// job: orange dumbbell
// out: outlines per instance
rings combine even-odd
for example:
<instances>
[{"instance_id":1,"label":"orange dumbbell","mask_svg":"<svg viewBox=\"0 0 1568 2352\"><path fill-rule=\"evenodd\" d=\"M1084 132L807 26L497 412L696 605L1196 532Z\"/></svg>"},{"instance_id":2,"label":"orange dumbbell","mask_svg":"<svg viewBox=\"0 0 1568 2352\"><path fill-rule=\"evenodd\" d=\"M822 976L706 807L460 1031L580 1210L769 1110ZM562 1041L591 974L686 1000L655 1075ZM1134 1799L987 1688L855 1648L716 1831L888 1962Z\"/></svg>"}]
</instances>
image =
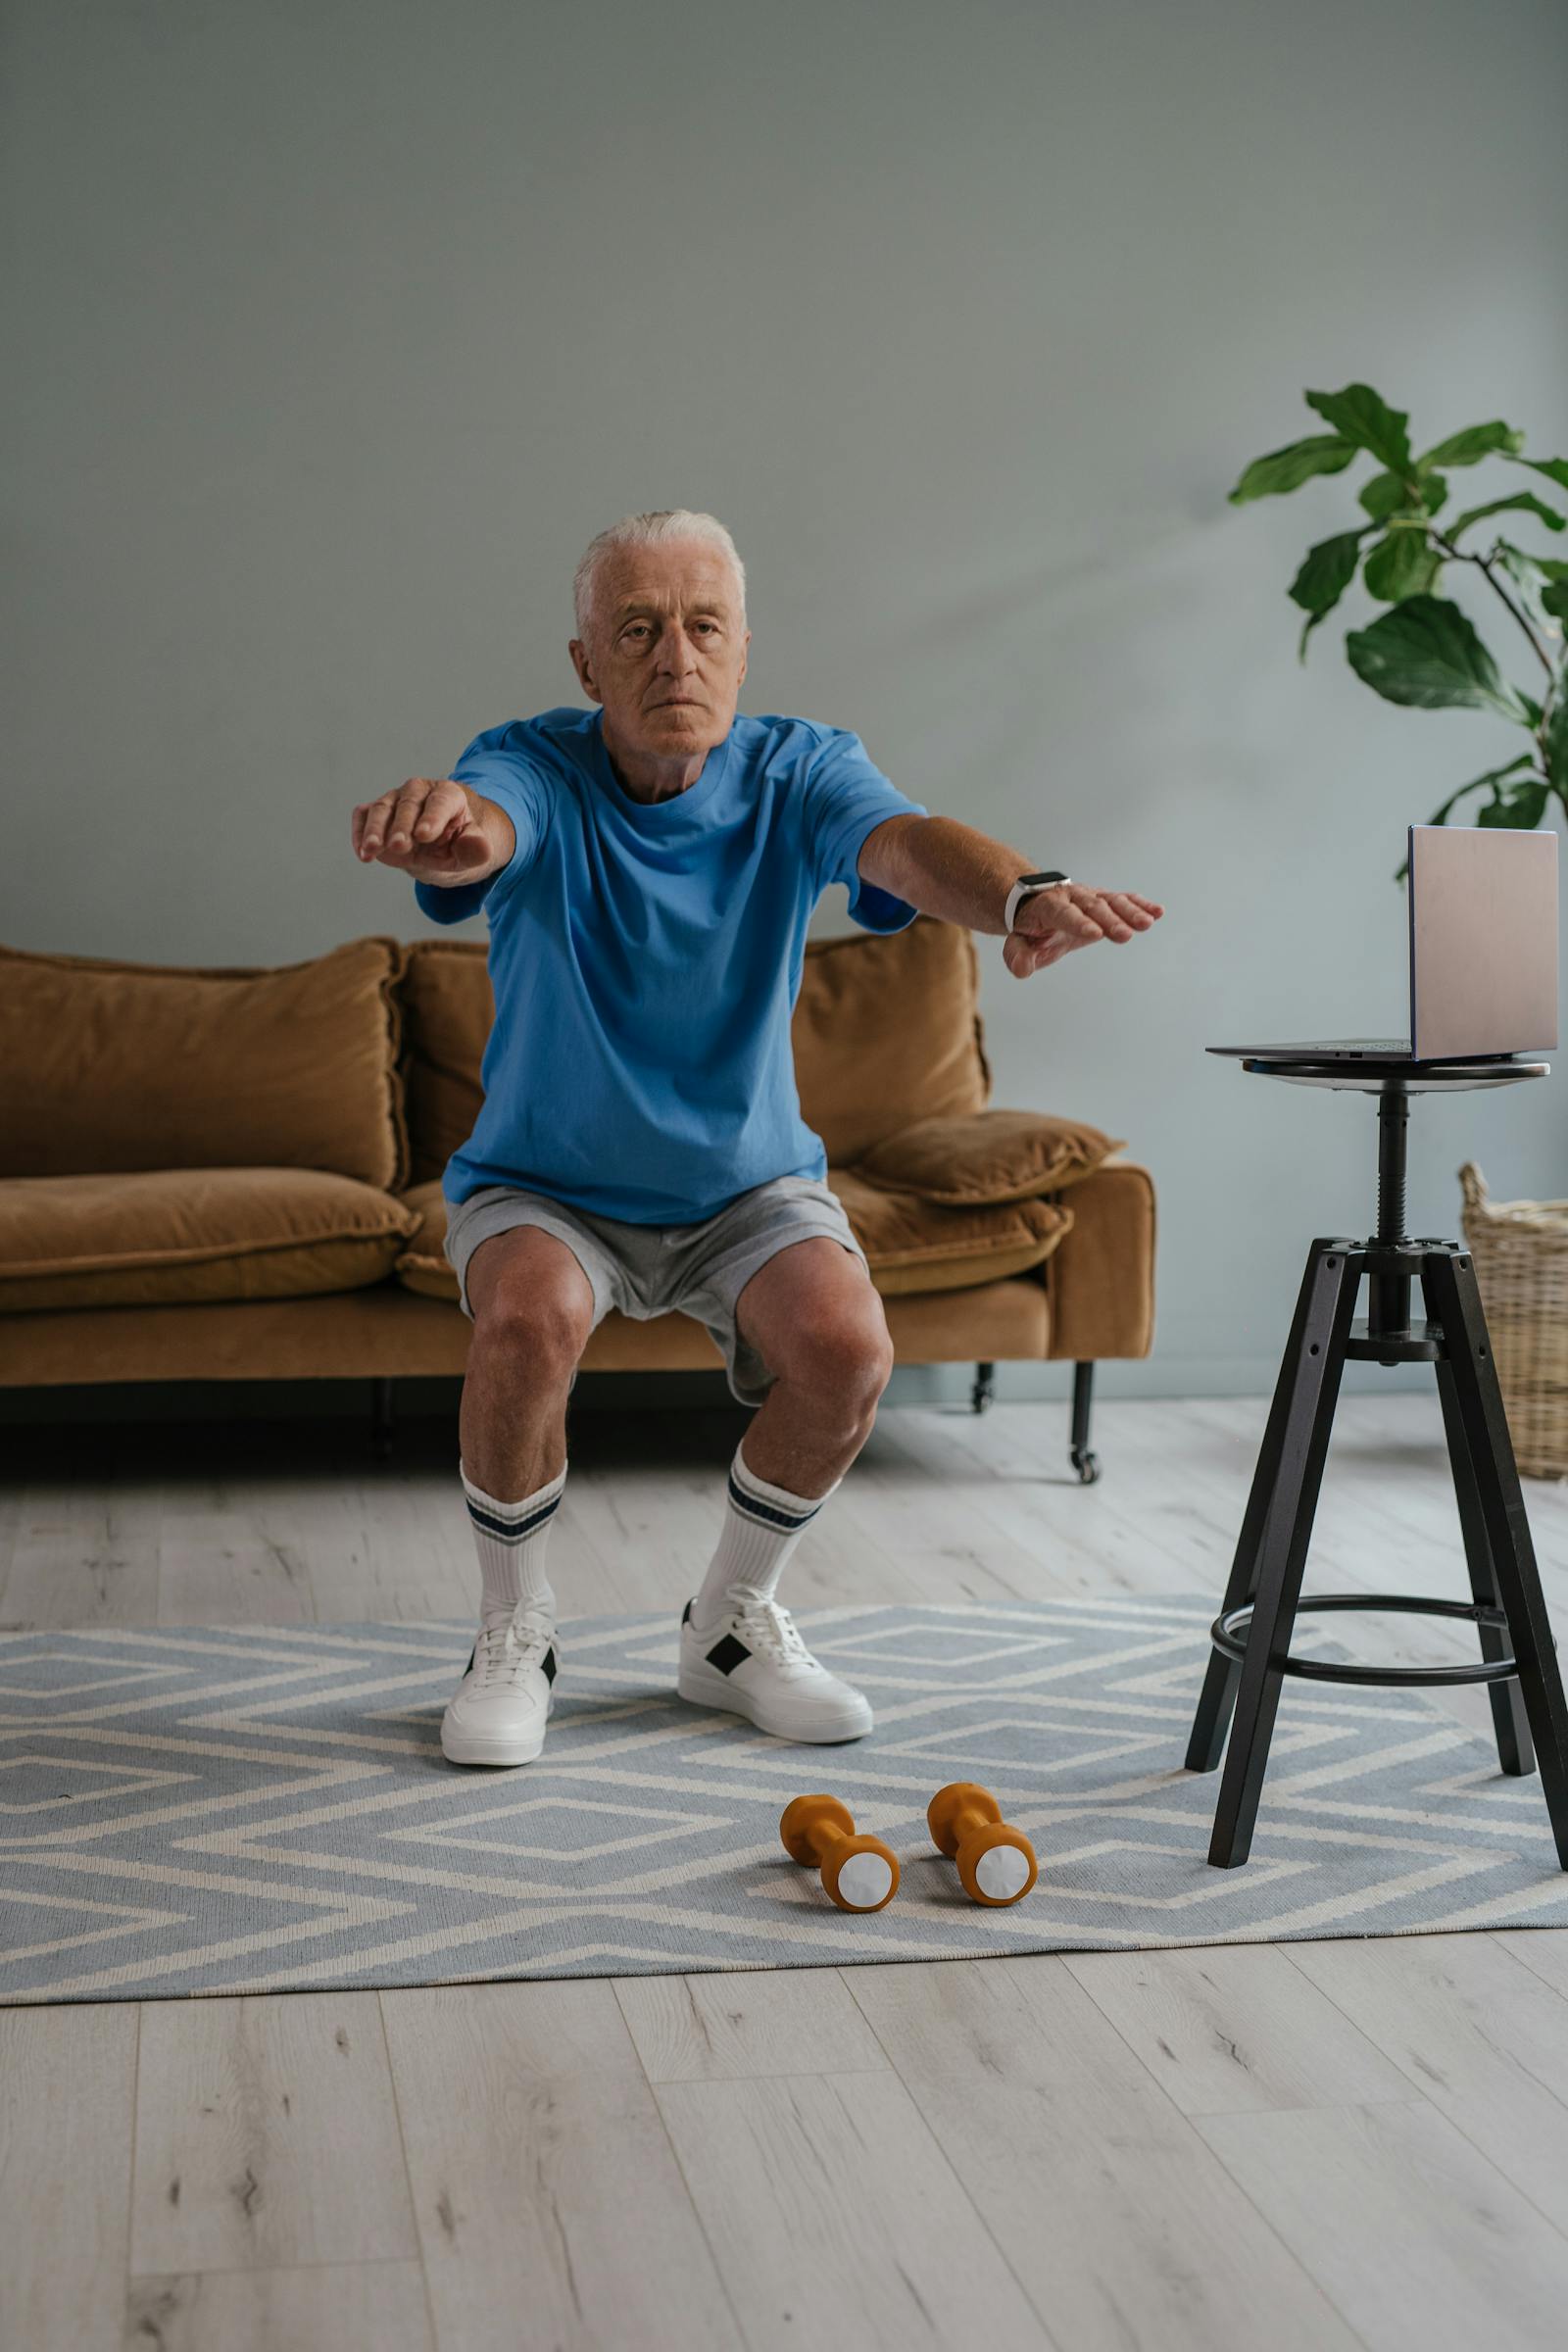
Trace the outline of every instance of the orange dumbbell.
<instances>
[{"instance_id":1,"label":"orange dumbbell","mask_svg":"<svg viewBox=\"0 0 1568 2352\"><path fill-rule=\"evenodd\" d=\"M1003 1821L999 1802L988 1790L974 1784L956 1783L939 1789L927 1808L928 1825L933 1841L944 1855L956 1859L961 1884L972 1900L983 1905L1005 1906L1022 1899L1035 1885L1038 1873L1036 1854L1028 1838Z\"/></svg>"},{"instance_id":2,"label":"orange dumbbell","mask_svg":"<svg viewBox=\"0 0 1568 2352\"><path fill-rule=\"evenodd\" d=\"M891 1848L875 1838L856 1834L853 1816L842 1802L827 1793L799 1796L788 1805L779 1821L783 1845L797 1863L818 1867L825 1891L837 1906L851 1912L875 1912L890 1902L899 1886L899 1863Z\"/></svg>"}]
</instances>

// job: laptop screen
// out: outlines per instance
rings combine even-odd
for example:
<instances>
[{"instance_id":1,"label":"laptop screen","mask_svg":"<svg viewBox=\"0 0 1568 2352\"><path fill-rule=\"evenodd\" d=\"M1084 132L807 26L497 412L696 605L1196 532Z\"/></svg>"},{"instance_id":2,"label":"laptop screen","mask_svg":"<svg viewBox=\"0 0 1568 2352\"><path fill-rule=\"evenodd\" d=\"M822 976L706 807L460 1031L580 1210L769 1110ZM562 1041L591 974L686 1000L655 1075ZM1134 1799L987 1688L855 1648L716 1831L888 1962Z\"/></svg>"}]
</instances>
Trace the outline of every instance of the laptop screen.
<instances>
[{"instance_id":1,"label":"laptop screen","mask_svg":"<svg viewBox=\"0 0 1568 2352\"><path fill-rule=\"evenodd\" d=\"M1528 831L1482 827L1413 825L1409 826L1409 915L1412 1056L1429 1059L1542 1051L1558 1045L1558 836L1554 830Z\"/></svg>"}]
</instances>

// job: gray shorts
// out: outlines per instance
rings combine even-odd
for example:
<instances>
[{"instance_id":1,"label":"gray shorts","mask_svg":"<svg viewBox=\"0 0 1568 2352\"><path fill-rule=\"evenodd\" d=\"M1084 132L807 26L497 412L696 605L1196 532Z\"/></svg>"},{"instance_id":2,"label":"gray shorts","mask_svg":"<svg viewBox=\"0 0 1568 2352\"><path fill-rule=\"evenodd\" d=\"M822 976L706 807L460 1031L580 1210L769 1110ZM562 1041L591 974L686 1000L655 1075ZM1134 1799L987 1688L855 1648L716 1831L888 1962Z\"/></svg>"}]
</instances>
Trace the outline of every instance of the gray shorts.
<instances>
[{"instance_id":1,"label":"gray shorts","mask_svg":"<svg viewBox=\"0 0 1568 2352\"><path fill-rule=\"evenodd\" d=\"M580 1209L536 1192L507 1187L480 1188L455 1208L448 1204L444 1251L457 1276L463 1311L473 1320L465 1278L469 1257L480 1242L519 1224L537 1224L570 1247L592 1286L595 1328L612 1306L632 1319L652 1319L666 1311L681 1310L704 1324L723 1353L730 1392L745 1405L760 1406L775 1377L736 1329L735 1304L748 1280L776 1251L812 1235L832 1238L870 1269L841 1201L825 1181L791 1175L770 1180L742 1194L710 1218L690 1224L655 1225L618 1220Z\"/></svg>"}]
</instances>

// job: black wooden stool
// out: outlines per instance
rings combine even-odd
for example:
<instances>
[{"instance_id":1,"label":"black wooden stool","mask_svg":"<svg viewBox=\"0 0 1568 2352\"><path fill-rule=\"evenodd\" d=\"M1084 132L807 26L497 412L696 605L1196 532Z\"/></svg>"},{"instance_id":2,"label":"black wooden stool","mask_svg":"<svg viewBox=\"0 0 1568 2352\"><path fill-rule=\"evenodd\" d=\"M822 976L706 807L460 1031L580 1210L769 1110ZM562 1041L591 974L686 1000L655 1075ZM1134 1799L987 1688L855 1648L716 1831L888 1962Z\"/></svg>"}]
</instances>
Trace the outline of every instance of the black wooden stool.
<instances>
[{"instance_id":1,"label":"black wooden stool","mask_svg":"<svg viewBox=\"0 0 1568 2352\"><path fill-rule=\"evenodd\" d=\"M1371 1240L1318 1239L1312 1243L1258 1458L1185 1762L1192 1771L1215 1770L1230 1734L1208 1859L1222 1869L1248 1860L1283 1676L1385 1687L1488 1683L1502 1772L1523 1776L1538 1762L1559 1861L1568 1870L1568 1711L1471 1256L1459 1242L1404 1238L1406 1127L1410 1093L1468 1091L1548 1073L1542 1062L1308 1064L1247 1058L1246 1071L1379 1095L1378 1231ZM1299 1595L1344 1361L1348 1357L1389 1365L1427 1360L1435 1369L1471 1589L1471 1600L1356 1594ZM1385 1668L1291 1657L1288 1646L1298 1611L1348 1609L1412 1612L1467 1618L1477 1625L1482 1659L1471 1666ZM1368 1318L1351 1322L1363 1273L1370 1281ZM1421 1286L1426 1320L1410 1325L1411 1280Z\"/></svg>"}]
</instances>

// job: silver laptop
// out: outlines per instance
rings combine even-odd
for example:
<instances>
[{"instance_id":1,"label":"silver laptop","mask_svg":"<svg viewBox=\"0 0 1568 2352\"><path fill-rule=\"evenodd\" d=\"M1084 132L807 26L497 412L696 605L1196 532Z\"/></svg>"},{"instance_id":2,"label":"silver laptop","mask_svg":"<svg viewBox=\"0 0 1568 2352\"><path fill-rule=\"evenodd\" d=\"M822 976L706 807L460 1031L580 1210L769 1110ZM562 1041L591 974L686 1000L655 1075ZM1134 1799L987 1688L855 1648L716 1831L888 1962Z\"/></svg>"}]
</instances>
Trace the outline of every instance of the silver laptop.
<instances>
[{"instance_id":1,"label":"silver laptop","mask_svg":"<svg viewBox=\"0 0 1568 2352\"><path fill-rule=\"evenodd\" d=\"M1358 1061L1494 1061L1556 1047L1558 1008L1558 836L1555 831L1411 824L1408 830L1409 1035L1402 1037L1337 1039L1207 1048L1208 1053L1260 1058L1351 1063Z\"/></svg>"}]
</instances>

